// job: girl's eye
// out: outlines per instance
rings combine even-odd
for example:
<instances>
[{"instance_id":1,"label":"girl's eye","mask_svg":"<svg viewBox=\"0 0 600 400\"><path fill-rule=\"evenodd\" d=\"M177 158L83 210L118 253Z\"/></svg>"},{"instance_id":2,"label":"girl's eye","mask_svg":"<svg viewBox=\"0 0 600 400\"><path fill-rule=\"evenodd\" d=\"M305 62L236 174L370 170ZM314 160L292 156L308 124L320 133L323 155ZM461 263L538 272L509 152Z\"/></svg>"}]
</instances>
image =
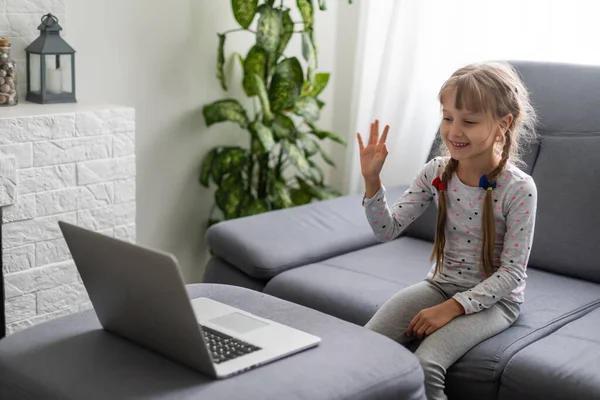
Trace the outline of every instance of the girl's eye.
<instances>
[{"instance_id":1,"label":"girl's eye","mask_svg":"<svg viewBox=\"0 0 600 400\"><path fill-rule=\"evenodd\" d=\"M448 117L444 117L443 119L447 121L448 121L452 120Z\"/></svg>"},{"instance_id":2,"label":"girl's eye","mask_svg":"<svg viewBox=\"0 0 600 400\"><path fill-rule=\"evenodd\" d=\"M476 124L476 122L474 121L464 121L468 124Z\"/></svg>"}]
</instances>

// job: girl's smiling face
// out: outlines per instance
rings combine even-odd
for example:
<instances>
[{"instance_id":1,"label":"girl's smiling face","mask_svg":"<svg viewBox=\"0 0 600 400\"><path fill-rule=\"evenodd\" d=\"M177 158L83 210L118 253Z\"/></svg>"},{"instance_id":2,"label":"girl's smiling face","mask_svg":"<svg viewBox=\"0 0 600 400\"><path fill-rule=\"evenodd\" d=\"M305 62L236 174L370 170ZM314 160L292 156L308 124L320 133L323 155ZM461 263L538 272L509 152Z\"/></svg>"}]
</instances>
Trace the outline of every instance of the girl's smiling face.
<instances>
[{"instance_id":1,"label":"girl's smiling face","mask_svg":"<svg viewBox=\"0 0 600 400\"><path fill-rule=\"evenodd\" d=\"M485 161L494 159L494 144L502 137L498 135L499 127L498 123L494 122L490 115L480 111L470 111L465 105L460 109L456 109L456 91L453 90L444 97L442 104L442 120L440 128L441 137L449 150L452 157L459 161Z\"/></svg>"}]
</instances>

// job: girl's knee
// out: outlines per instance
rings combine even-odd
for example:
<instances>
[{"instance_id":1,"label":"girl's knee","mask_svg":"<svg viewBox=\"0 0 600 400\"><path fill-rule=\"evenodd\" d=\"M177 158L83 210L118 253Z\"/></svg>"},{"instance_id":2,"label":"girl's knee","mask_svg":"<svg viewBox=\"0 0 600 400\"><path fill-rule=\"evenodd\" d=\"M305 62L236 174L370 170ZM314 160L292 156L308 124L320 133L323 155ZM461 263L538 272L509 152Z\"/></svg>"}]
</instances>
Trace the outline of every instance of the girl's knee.
<instances>
[{"instance_id":1,"label":"girl's knee","mask_svg":"<svg viewBox=\"0 0 600 400\"><path fill-rule=\"evenodd\" d=\"M437 361L435 360L435 356L430 354L420 352L417 350L415 354L419 360L421 366L424 371L426 376L438 375L440 374L444 375L445 371L444 367Z\"/></svg>"},{"instance_id":2,"label":"girl's knee","mask_svg":"<svg viewBox=\"0 0 600 400\"><path fill-rule=\"evenodd\" d=\"M365 328L382 335L387 337L391 339L394 339L393 334L387 324L383 323L382 323L376 319L371 319L365 326Z\"/></svg>"},{"instance_id":3,"label":"girl's knee","mask_svg":"<svg viewBox=\"0 0 600 400\"><path fill-rule=\"evenodd\" d=\"M372 331L382 335L404 346L405 346L410 342L410 338L405 335L404 330L392 321L376 318L372 318L364 327Z\"/></svg>"}]
</instances>

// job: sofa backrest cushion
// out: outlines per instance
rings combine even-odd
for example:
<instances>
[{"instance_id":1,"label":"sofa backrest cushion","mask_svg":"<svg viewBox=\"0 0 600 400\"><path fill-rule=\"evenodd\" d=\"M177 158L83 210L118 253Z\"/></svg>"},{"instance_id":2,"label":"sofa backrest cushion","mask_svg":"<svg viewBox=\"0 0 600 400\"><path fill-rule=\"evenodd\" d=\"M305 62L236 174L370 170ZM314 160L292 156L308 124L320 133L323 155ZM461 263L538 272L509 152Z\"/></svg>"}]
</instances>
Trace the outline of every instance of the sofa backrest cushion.
<instances>
[{"instance_id":1,"label":"sofa backrest cushion","mask_svg":"<svg viewBox=\"0 0 600 400\"><path fill-rule=\"evenodd\" d=\"M541 138L540 147L531 173L538 188L538 206L534 238L529 266L600 283L600 264L597 260L596 251L600 242L600 208L600 122L600 67L560 63L528 62L512 62L528 89L539 119L537 130Z\"/></svg>"},{"instance_id":2,"label":"sofa backrest cushion","mask_svg":"<svg viewBox=\"0 0 600 400\"><path fill-rule=\"evenodd\" d=\"M552 137L548 136L543 138L539 155L532 174L538 190L538 203L534 236L529 263L530 267L536 268L600 283L600 262L598 257L600 245L600 134L571 135L563 134Z\"/></svg>"}]
</instances>

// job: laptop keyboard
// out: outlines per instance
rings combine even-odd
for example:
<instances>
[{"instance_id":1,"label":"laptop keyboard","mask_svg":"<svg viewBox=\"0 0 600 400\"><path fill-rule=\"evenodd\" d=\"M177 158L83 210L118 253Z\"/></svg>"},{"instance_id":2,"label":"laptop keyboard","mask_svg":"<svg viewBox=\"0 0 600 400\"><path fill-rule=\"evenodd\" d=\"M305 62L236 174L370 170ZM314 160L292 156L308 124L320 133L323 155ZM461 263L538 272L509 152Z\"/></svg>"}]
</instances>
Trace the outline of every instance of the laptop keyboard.
<instances>
[{"instance_id":1,"label":"laptop keyboard","mask_svg":"<svg viewBox=\"0 0 600 400\"><path fill-rule=\"evenodd\" d=\"M234 359L241 356L260 350L261 348L235 338L207 327L201 325L208 346L214 361L217 364Z\"/></svg>"}]
</instances>

